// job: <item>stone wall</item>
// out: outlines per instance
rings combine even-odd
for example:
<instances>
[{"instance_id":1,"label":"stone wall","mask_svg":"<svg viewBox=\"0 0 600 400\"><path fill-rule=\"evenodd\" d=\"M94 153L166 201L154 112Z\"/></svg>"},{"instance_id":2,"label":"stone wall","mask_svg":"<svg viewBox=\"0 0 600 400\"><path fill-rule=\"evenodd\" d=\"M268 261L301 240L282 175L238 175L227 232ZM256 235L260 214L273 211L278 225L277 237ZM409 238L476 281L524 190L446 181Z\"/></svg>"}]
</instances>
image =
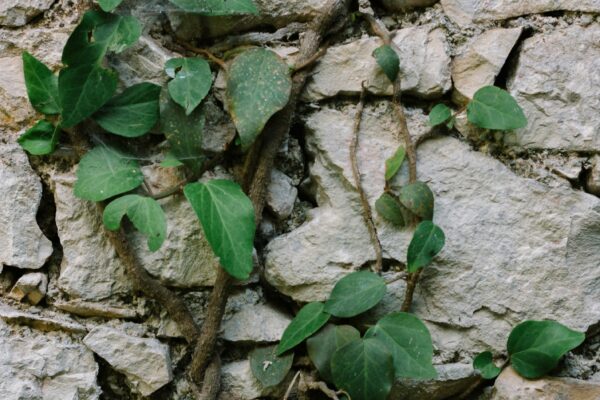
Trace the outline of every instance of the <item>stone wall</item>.
<instances>
[{"instance_id":1,"label":"stone wall","mask_svg":"<svg viewBox=\"0 0 600 400\"><path fill-rule=\"evenodd\" d=\"M600 0L384 0L374 5L400 51L405 108L412 137L418 142L419 179L428 183L436 195L436 223L446 231L446 248L423 273L412 310L426 322L433 336L437 382L397 382L392 399L451 399L473 384L472 357L487 348L501 355L510 329L522 320L550 318L589 334L586 343L563 361L551 380L534 385L506 370L495 386L475 395L483 399L532 399L539 393L593 393L600 399L600 349L597 329L600 317ZM184 369L189 357L180 333L159 304L136 296L115 251L105 236L94 205L73 197L73 148L65 141L54 156L28 158L15 141L38 117L27 101L20 55L25 49L56 70L65 40L89 4L82 0L2 0L0 7L0 323L0 398L8 400L173 399L193 399ZM301 303L323 300L341 277L376 261L351 173L349 149L355 109L363 80L370 93L360 134L358 159L365 191L372 205L383 187L384 161L398 146L398 125L388 100L393 88L370 54L381 42L368 34L367 25L358 21L344 25L311 73L291 135L280 150L269 190L267 211L257 241L257 271L251 280L234 288L219 337L224 344L221 399L280 398L289 380L278 388L264 389L251 375L247 353L257 344L276 343ZM298 51L298 31L325 7L322 0L256 0L261 16L211 19L181 14L165 0L126 0L118 11L138 16L146 26L138 45L108 60L126 85L146 80L164 84L163 63L178 52L163 27L167 18L180 36L218 47L250 39L262 41L292 63ZM129 238L145 268L183 298L201 324L218 265L192 210L180 195L162 201L169 220L169 237L159 252L149 254L141 237L132 231ZM516 98L530 121L526 129L490 137L468 125L462 112L454 130L429 128L426 117L433 105L442 101L459 111L479 87L494 84L505 88ZM375 215L390 284L384 302L357 323L370 324L377 316L399 309L404 296L403 263L411 232L397 230ZM234 134L234 128L221 108L223 80L218 78L214 94L206 147L218 153ZM156 154L146 154L144 172L153 189L167 188L181 178L152 164ZM404 170L392 185L406 181Z\"/></svg>"}]
</instances>

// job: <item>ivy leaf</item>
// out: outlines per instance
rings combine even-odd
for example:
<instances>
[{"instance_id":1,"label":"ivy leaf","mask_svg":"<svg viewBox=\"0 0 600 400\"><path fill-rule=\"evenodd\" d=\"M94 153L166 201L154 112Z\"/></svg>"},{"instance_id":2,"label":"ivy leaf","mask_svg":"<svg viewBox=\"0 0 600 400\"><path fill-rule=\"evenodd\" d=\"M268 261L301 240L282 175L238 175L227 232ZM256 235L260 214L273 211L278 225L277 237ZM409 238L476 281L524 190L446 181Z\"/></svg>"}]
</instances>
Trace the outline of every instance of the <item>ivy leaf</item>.
<instances>
[{"instance_id":1,"label":"ivy leaf","mask_svg":"<svg viewBox=\"0 0 600 400\"><path fill-rule=\"evenodd\" d=\"M187 12L200 14L210 16L234 15L249 14L258 14L258 10L252 0L172 0L168 0L172 3Z\"/></svg>"},{"instance_id":2,"label":"ivy leaf","mask_svg":"<svg viewBox=\"0 0 600 400\"><path fill-rule=\"evenodd\" d=\"M430 221L423 221L418 226L408 247L407 260L407 268L408 272L412 273L430 264L435 256L441 251L445 244L445 235L441 229Z\"/></svg>"},{"instance_id":3,"label":"ivy leaf","mask_svg":"<svg viewBox=\"0 0 600 400\"><path fill-rule=\"evenodd\" d=\"M366 332L365 337L376 339L386 346L392 355L396 378L429 379L437 378L437 373L432 364L433 348L430 333L422 321L414 315L408 313L398 312L386 316Z\"/></svg>"},{"instance_id":4,"label":"ivy leaf","mask_svg":"<svg viewBox=\"0 0 600 400\"><path fill-rule=\"evenodd\" d=\"M509 336L507 346L512 366L518 374L528 379L536 379L543 376L556 367L561 357L571 350L579 346L585 339L585 334L570 329L555 321L545 320L547 321L526 321L516 326Z\"/></svg>"},{"instance_id":5,"label":"ivy leaf","mask_svg":"<svg viewBox=\"0 0 600 400\"><path fill-rule=\"evenodd\" d=\"M400 146L397 150L393 156L386 160L385 165L386 165L385 180L389 181L394 178L394 177L399 171L405 158L406 152L404 147Z\"/></svg>"},{"instance_id":6,"label":"ivy leaf","mask_svg":"<svg viewBox=\"0 0 600 400\"><path fill-rule=\"evenodd\" d=\"M252 351L249 356L251 369L254 376L265 388L275 386L281 383L285 378L290 370L291 369L294 357L294 353L290 352L288 355L278 356L276 353L276 346L268 346L270 347L257 348Z\"/></svg>"},{"instance_id":7,"label":"ivy leaf","mask_svg":"<svg viewBox=\"0 0 600 400\"><path fill-rule=\"evenodd\" d=\"M452 110L444 104L437 104L431 111L429 115L429 119L430 125L435 126L443 124L450 120L452 116Z\"/></svg>"},{"instance_id":8,"label":"ivy leaf","mask_svg":"<svg viewBox=\"0 0 600 400\"><path fill-rule=\"evenodd\" d=\"M62 111L62 125L67 128L78 124L93 114L109 101L116 90L118 78L114 72L95 65L81 65L79 66L66 68L61 71L59 77L59 95Z\"/></svg>"},{"instance_id":9,"label":"ivy leaf","mask_svg":"<svg viewBox=\"0 0 600 400\"><path fill-rule=\"evenodd\" d=\"M396 198L388 193L383 193L380 197L375 203L375 207L378 213L387 221L397 226L402 227L406 225L405 218L405 212L402 205L400 203Z\"/></svg>"},{"instance_id":10,"label":"ivy leaf","mask_svg":"<svg viewBox=\"0 0 600 400\"><path fill-rule=\"evenodd\" d=\"M232 118L235 124L241 140L242 150L247 150L261 132L272 115L286 106L289 100L292 85L289 67L279 56L270 50L260 48L245 51L236 58L229 69L226 96Z\"/></svg>"},{"instance_id":11,"label":"ivy leaf","mask_svg":"<svg viewBox=\"0 0 600 400\"><path fill-rule=\"evenodd\" d=\"M334 325L328 325L315 335L307 340L307 347L309 356L319 372L320 376L325 380L329 382L333 382L333 377L331 371L331 358L338 349L355 340L360 339L360 332L354 327L347 325L338 326Z\"/></svg>"},{"instance_id":12,"label":"ivy leaf","mask_svg":"<svg viewBox=\"0 0 600 400\"><path fill-rule=\"evenodd\" d=\"M101 146L93 149L86 154L80 161L77 171L77 180L74 187L74 195L82 199L99 202L134 189L141 185L143 181L143 175L136 161L116 150L106 146Z\"/></svg>"},{"instance_id":13,"label":"ivy leaf","mask_svg":"<svg viewBox=\"0 0 600 400\"><path fill-rule=\"evenodd\" d=\"M401 204L414 214L425 220L432 220L434 211L434 196L428 185L422 182L416 182L402 187L399 193L399 200Z\"/></svg>"},{"instance_id":14,"label":"ivy leaf","mask_svg":"<svg viewBox=\"0 0 600 400\"><path fill-rule=\"evenodd\" d=\"M325 311L337 317L348 318L358 315L370 309L380 302L386 293L386 285L384 280L378 275L368 271L357 271L346 276L337 282L333 289L329 299L325 304Z\"/></svg>"},{"instance_id":15,"label":"ivy leaf","mask_svg":"<svg viewBox=\"0 0 600 400\"><path fill-rule=\"evenodd\" d=\"M177 167L185 165L180 161L177 158L171 151L167 152L163 160L160 164L161 167L166 168L170 168Z\"/></svg>"},{"instance_id":16,"label":"ivy leaf","mask_svg":"<svg viewBox=\"0 0 600 400\"><path fill-rule=\"evenodd\" d=\"M126 214L137 230L148 236L148 246L151 251L156 251L160 248L166 237L167 229L167 225L165 215L161 207L157 201L151 198L137 195L126 195L111 202L105 209L103 215L103 220L104 224L108 230L117 231L120 227L122 219Z\"/></svg>"},{"instance_id":17,"label":"ivy leaf","mask_svg":"<svg viewBox=\"0 0 600 400\"><path fill-rule=\"evenodd\" d=\"M400 68L400 60L397 53L393 49L390 45L384 45L374 50L372 55L376 60L378 64L382 69L391 82L395 82L399 72Z\"/></svg>"},{"instance_id":18,"label":"ivy leaf","mask_svg":"<svg viewBox=\"0 0 600 400\"><path fill-rule=\"evenodd\" d=\"M338 388L347 392L353 400L385 400L390 392L394 379L392 357L386 346L376 339L359 339L353 341L337 350L332 357L331 366L334 382Z\"/></svg>"},{"instance_id":19,"label":"ivy leaf","mask_svg":"<svg viewBox=\"0 0 600 400\"><path fill-rule=\"evenodd\" d=\"M314 302L305 305L298 313L285 330L277 349L277 354L280 355L293 348L301 343L319 330L322 326L326 324L330 317L330 313L324 312L325 304L318 302Z\"/></svg>"},{"instance_id":20,"label":"ivy leaf","mask_svg":"<svg viewBox=\"0 0 600 400\"><path fill-rule=\"evenodd\" d=\"M37 122L35 125L18 138L18 142L27 152L33 155L44 155L51 154L55 149L58 142L61 130L60 126L55 126L47 121L43 120Z\"/></svg>"},{"instance_id":21,"label":"ivy leaf","mask_svg":"<svg viewBox=\"0 0 600 400\"><path fill-rule=\"evenodd\" d=\"M472 100L467 107L467 115L469 122L481 128L497 130L510 130L524 128L527 124L527 119L521 108L512 96L507 92L497 87L492 86L488 86L480 89L476 92Z\"/></svg>"},{"instance_id":22,"label":"ivy leaf","mask_svg":"<svg viewBox=\"0 0 600 400\"><path fill-rule=\"evenodd\" d=\"M149 83L140 83L126 89L120 94L113 98L100 109L93 117L96 122L103 128L109 132L118 135L131 138L142 136L152 129L156 124L159 118L159 98L162 87Z\"/></svg>"},{"instance_id":23,"label":"ivy leaf","mask_svg":"<svg viewBox=\"0 0 600 400\"><path fill-rule=\"evenodd\" d=\"M479 371L481 375L484 379L493 379L497 377L500 373L503 370L494 364L493 358L493 354L489 351L485 351L476 356L473 362L474 369Z\"/></svg>"},{"instance_id":24,"label":"ivy leaf","mask_svg":"<svg viewBox=\"0 0 600 400\"><path fill-rule=\"evenodd\" d=\"M186 115L190 115L206 96L209 92L212 85L213 78L208 62L201 58L176 58L167 61L165 68L168 75L174 79L169 82L168 87L169 93L172 99L186 110Z\"/></svg>"},{"instance_id":25,"label":"ivy leaf","mask_svg":"<svg viewBox=\"0 0 600 400\"><path fill-rule=\"evenodd\" d=\"M116 8L121 4L123 0L96 0L103 11L108 12L112 11Z\"/></svg>"},{"instance_id":26,"label":"ivy leaf","mask_svg":"<svg viewBox=\"0 0 600 400\"><path fill-rule=\"evenodd\" d=\"M29 99L32 105L37 111L47 115L60 114L60 109L58 91L58 79L46 65L27 52L23 52L22 56L23 62L25 83Z\"/></svg>"},{"instance_id":27,"label":"ivy leaf","mask_svg":"<svg viewBox=\"0 0 600 400\"><path fill-rule=\"evenodd\" d=\"M205 183L192 183L185 186L184 193L197 215L200 221L207 240L214 252L219 257L221 266L233 277L239 280L244 280L248 279L253 268L253 246L256 227L255 223L254 208L251 201L244 193L239 185L229 180L212 180Z\"/></svg>"}]
</instances>

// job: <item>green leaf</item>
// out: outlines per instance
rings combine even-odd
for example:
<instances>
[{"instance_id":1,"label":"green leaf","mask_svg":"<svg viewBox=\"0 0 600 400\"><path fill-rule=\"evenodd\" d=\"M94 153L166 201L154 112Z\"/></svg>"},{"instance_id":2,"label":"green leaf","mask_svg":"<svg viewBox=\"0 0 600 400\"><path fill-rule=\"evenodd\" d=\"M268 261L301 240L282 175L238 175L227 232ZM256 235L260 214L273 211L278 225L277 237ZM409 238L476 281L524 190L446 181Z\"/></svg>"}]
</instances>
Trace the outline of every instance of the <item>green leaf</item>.
<instances>
[{"instance_id":1,"label":"green leaf","mask_svg":"<svg viewBox=\"0 0 600 400\"><path fill-rule=\"evenodd\" d=\"M481 128L497 130L510 130L524 128L527 124L527 119L521 108L512 96L507 92L499 88L492 86L488 86L480 89L476 92L472 100L467 107L467 115L469 122Z\"/></svg>"},{"instance_id":2,"label":"green leaf","mask_svg":"<svg viewBox=\"0 0 600 400\"><path fill-rule=\"evenodd\" d=\"M173 78L168 85L169 94L174 101L186 110L186 115L190 115L206 96L209 92L212 85L213 78L208 62L201 58L177 58L167 61L165 68L168 75Z\"/></svg>"},{"instance_id":3,"label":"green leaf","mask_svg":"<svg viewBox=\"0 0 600 400\"><path fill-rule=\"evenodd\" d=\"M444 104L437 104L431 111L429 115L429 119L430 125L435 126L440 125L446 122L451 119L452 115L452 110Z\"/></svg>"},{"instance_id":4,"label":"green leaf","mask_svg":"<svg viewBox=\"0 0 600 400\"><path fill-rule=\"evenodd\" d=\"M494 364L493 358L493 354L489 351L485 351L476 356L473 362L473 368L479 371L481 375L484 379L493 379L497 377L500 373L503 370Z\"/></svg>"},{"instance_id":5,"label":"green leaf","mask_svg":"<svg viewBox=\"0 0 600 400\"><path fill-rule=\"evenodd\" d=\"M337 317L348 318L358 315L370 309L380 302L386 293L386 285L384 280L378 275L368 271L359 271L350 274L338 281L333 289L329 299L325 304L325 311Z\"/></svg>"},{"instance_id":6,"label":"green leaf","mask_svg":"<svg viewBox=\"0 0 600 400\"><path fill-rule=\"evenodd\" d=\"M378 213L387 221L395 225L400 227L405 226L405 213L403 207L397 199L393 196L387 193L383 193L380 197L375 203L375 207Z\"/></svg>"},{"instance_id":7,"label":"green leaf","mask_svg":"<svg viewBox=\"0 0 600 400\"><path fill-rule=\"evenodd\" d=\"M113 98L100 109L93 117L98 124L107 131L117 135L133 138L141 136L145 134L155 126L159 118L159 98L162 87L149 83L141 83L125 89L125 91Z\"/></svg>"},{"instance_id":8,"label":"green leaf","mask_svg":"<svg viewBox=\"0 0 600 400\"><path fill-rule=\"evenodd\" d=\"M81 65L79 66L66 68L61 71L59 77L59 94L62 111L62 125L67 128L78 124L93 114L109 101L116 90L118 80L117 76L113 71L105 69L96 65Z\"/></svg>"},{"instance_id":9,"label":"green leaf","mask_svg":"<svg viewBox=\"0 0 600 400\"><path fill-rule=\"evenodd\" d=\"M399 200L401 204L414 214L425 220L432 220L434 212L434 196L428 185L422 182L416 182L402 187L399 193Z\"/></svg>"},{"instance_id":10,"label":"green leaf","mask_svg":"<svg viewBox=\"0 0 600 400\"><path fill-rule=\"evenodd\" d=\"M35 125L18 138L18 142L27 152L33 155L45 155L50 154L54 151L59 139L61 130L60 126L55 126L47 121L43 120L37 122Z\"/></svg>"},{"instance_id":11,"label":"green leaf","mask_svg":"<svg viewBox=\"0 0 600 400\"><path fill-rule=\"evenodd\" d=\"M32 105L37 111L47 115L52 115L61 113L58 96L58 79L47 66L38 60L33 56L27 52L23 52L22 56L23 60L25 83L29 99Z\"/></svg>"},{"instance_id":12,"label":"green leaf","mask_svg":"<svg viewBox=\"0 0 600 400\"><path fill-rule=\"evenodd\" d=\"M112 11L116 8L121 4L123 0L96 0L103 11L108 12Z\"/></svg>"},{"instance_id":13,"label":"green leaf","mask_svg":"<svg viewBox=\"0 0 600 400\"><path fill-rule=\"evenodd\" d=\"M334 325L328 325L315 335L307 340L307 347L309 356L319 372L320 376L325 380L329 382L333 382L333 377L331 371L331 358L337 350L354 340L360 339L360 332L354 327L347 325L338 326Z\"/></svg>"},{"instance_id":14,"label":"green leaf","mask_svg":"<svg viewBox=\"0 0 600 400\"><path fill-rule=\"evenodd\" d=\"M280 355L298 345L315 333L329 320L330 314L324 311L325 305L319 302L314 302L305 305L298 313L285 330L277 349L277 354Z\"/></svg>"},{"instance_id":15,"label":"green leaf","mask_svg":"<svg viewBox=\"0 0 600 400\"><path fill-rule=\"evenodd\" d=\"M294 357L293 351L286 355L280 356L276 355L276 346L268 346L270 347L257 348L252 351L249 356L251 369L254 376L265 388L275 386L281 383L285 378L290 370L291 369Z\"/></svg>"},{"instance_id":16,"label":"green leaf","mask_svg":"<svg viewBox=\"0 0 600 400\"><path fill-rule=\"evenodd\" d=\"M441 229L430 221L423 221L418 226L408 247L407 260L407 268L408 272L412 273L430 264L435 256L441 251L445 244L445 235Z\"/></svg>"},{"instance_id":17,"label":"green leaf","mask_svg":"<svg viewBox=\"0 0 600 400\"><path fill-rule=\"evenodd\" d=\"M536 379L542 377L556 367L561 357L571 350L579 346L585 339L585 334L570 329L555 321L545 320L547 321L526 321L516 326L512 331L508 339L507 347L512 366L520 375L528 379Z\"/></svg>"},{"instance_id":18,"label":"green leaf","mask_svg":"<svg viewBox=\"0 0 600 400\"><path fill-rule=\"evenodd\" d=\"M406 152L404 147L400 146L397 150L393 156L386 160L385 165L386 165L385 180L389 181L394 178L394 177L399 171L405 158Z\"/></svg>"},{"instance_id":19,"label":"green leaf","mask_svg":"<svg viewBox=\"0 0 600 400\"><path fill-rule=\"evenodd\" d=\"M242 190L238 184L229 180L212 180L205 183L192 183L185 186L184 193L197 215L200 221L207 240L214 252L219 257L221 266L233 277L240 280L248 279L253 268L253 246L256 227L255 223L254 208L251 201Z\"/></svg>"},{"instance_id":20,"label":"green leaf","mask_svg":"<svg viewBox=\"0 0 600 400\"><path fill-rule=\"evenodd\" d=\"M387 348L379 341L375 339L359 339L351 342L336 351L331 359L331 367L334 380L337 387L347 392L353 400L385 400L390 392L394 379L392 357Z\"/></svg>"},{"instance_id":21,"label":"green leaf","mask_svg":"<svg viewBox=\"0 0 600 400\"><path fill-rule=\"evenodd\" d=\"M148 246L151 251L156 251L160 248L166 237L167 229L167 225L165 215L161 207L157 201L151 198L137 195L126 195L111 202L105 209L103 215L103 222L107 229L114 231L119 229L123 216L126 214L137 230L148 236Z\"/></svg>"},{"instance_id":22,"label":"green leaf","mask_svg":"<svg viewBox=\"0 0 600 400\"><path fill-rule=\"evenodd\" d=\"M242 149L247 150L261 132L272 115L286 106L289 100L292 85L289 67L278 55L267 49L258 48L245 51L235 59L229 70L226 95L230 113L240 136Z\"/></svg>"},{"instance_id":23,"label":"green leaf","mask_svg":"<svg viewBox=\"0 0 600 400\"><path fill-rule=\"evenodd\" d=\"M116 150L106 146L101 146L93 149L86 154L80 161L77 171L77 181L74 187L74 194L79 198L92 201L102 201L134 189L141 185L143 181L143 175L136 161Z\"/></svg>"},{"instance_id":24,"label":"green leaf","mask_svg":"<svg viewBox=\"0 0 600 400\"><path fill-rule=\"evenodd\" d=\"M185 165L180 161L179 161L173 153L169 151L170 152L167 152L163 160L160 164L161 167L166 168L170 168L182 166Z\"/></svg>"},{"instance_id":25,"label":"green leaf","mask_svg":"<svg viewBox=\"0 0 600 400\"><path fill-rule=\"evenodd\" d=\"M395 376L399 378L426 379L433 379L437 377L437 373L432 364L433 352L433 347L429 331L422 321L414 315L408 313L398 312L386 316L366 332L365 338L374 338L386 346L392 355L394 364Z\"/></svg>"},{"instance_id":26,"label":"green leaf","mask_svg":"<svg viewBox=\"0 0 600 400\"><path fill-rule=\"evenodd\" d=\"M372 55L376 60L378 64L382 69L391 82L395 82L399 72L400 68L400 60L397 53L393 49L390 45L383 45L374 51Z\"/></svg>"},{"instance_id":27,"label":"green leaf","mask_svg":"<svg viewBox=\"0 0 600 400\"><path fill-rule=\"evenodd\" d=\"M168 0L173 4L190 13L195 13L210 16L234 15L249 14L258 14L258 10L252 0Z\"/></svg>"}]
</instances>

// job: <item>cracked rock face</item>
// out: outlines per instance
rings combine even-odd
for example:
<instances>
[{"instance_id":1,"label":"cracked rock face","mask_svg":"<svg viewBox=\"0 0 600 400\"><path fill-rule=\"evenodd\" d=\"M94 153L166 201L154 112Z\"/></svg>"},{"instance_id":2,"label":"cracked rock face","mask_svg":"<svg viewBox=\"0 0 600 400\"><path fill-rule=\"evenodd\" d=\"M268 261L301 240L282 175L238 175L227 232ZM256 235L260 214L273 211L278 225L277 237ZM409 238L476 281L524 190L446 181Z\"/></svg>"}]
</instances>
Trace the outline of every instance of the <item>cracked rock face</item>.
<instances>
[{"instance_id":1,"label":"cracked rock face","mask_svg":"<svg viewBox=\"0 0 600 400\"><path fill-rule=\"evenodd\" d=\"M50 8L55 1L56 0L2 0L0 7L0 26L18 27L26 24L33 18Z\"/></svg>"}]
</instances>

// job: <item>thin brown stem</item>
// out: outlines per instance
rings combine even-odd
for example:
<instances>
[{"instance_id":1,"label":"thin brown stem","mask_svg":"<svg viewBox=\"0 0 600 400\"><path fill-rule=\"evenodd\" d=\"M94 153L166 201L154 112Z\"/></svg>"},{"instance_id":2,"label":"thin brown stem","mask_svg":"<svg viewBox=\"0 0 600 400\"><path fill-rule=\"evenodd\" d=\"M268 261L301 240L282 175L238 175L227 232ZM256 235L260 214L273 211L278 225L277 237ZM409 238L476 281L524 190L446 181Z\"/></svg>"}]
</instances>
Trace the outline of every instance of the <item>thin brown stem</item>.
<instances>
[{"instance_id":1,"label":"thin brown stem","mask_svg":"<svg viewBox=\"0 0 600 400\"><path fill-rule=\"evenodd\" d=\"M369 24L373 33L377 36L381 38L386 45L391 45L392 41L391 40L391 36L383 24L372 15L364 13L362 15Z\"/></svg>"},{"instance_id":2,"label":"thin brown stem","mask_svg":"<svg viewBox=\"0 0 600 400\"><path fill-rule=\"evenodd\" d=\"M328 49L328 45L325 45L311 57L301 63L296 64L293 68L293 73L296 73L308 67L313 65L315 63L326 53Z\"/></svg>"}]
</instances>

